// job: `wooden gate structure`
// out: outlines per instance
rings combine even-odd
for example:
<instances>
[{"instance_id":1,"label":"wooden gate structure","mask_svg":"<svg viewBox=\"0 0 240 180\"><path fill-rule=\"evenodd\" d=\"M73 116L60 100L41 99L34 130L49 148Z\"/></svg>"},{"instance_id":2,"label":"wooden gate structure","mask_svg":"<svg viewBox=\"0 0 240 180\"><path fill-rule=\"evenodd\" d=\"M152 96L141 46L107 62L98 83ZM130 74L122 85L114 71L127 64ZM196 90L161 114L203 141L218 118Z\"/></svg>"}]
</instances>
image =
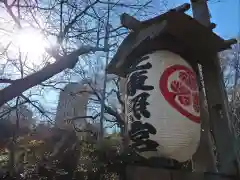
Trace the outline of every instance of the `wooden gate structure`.
<instances>
[{"instance_id":1,"label":"wooden gate structure","mask_svg":"<svg viewBox=\"0 0 240 180\"><path fill-rule=\"evenodd\" d=\"M196 172L190 172L177 169L158 168L134 166L127 167L127 180L207 180L225 180L240 179L238 172L240 165L239 153L233 144L236 140L231 123L231 115L229 109L220 66L217 56L218 52L231 48L231 45L236 43L235 39L225 40L211 31L217 25L210 23L209 14L206 2L201 4L196 0L192 0L192 4L194 19L184 13L192 6L186 3L154 18L144 21L140 21L127 14L121 15L121 22L123 26L130 30L129 34L124 40L112 60L109 64L107 69L108 73L118 75L122 77L126 77L128 68L134 64L137 58L154 51L164 49L179 54L186 59L195 71L198 77L200 88L200 96L201 106L206 97L207 105L207 110L201 107L201 116L202 128L200 145L199 149L195 155L194 160L197 168ZM214 141L216 147L218 166L216 166L216 160L213 156L210 135L210 128L212 131Z\"/></svg>"}]
</instances>

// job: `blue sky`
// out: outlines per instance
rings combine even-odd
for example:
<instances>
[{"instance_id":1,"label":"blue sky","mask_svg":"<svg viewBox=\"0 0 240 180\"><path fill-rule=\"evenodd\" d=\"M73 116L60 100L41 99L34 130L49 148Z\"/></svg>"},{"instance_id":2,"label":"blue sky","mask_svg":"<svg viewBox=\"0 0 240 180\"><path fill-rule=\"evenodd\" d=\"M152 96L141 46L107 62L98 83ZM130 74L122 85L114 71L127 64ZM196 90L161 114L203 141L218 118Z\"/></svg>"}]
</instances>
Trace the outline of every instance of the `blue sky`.
<instances>
[{"instance_id":1,"label":"blue sky","mask_svg":"<svg viewBox=\"0 0 240 180\"><path fill-rule=\"evenodd\" d=\"M240 17L240 5L239 0L223 0L222 2L216 3L210 3L209 6L211 11L212 17L212 21L216 23L218 25L216 29L215 28L215 32L225 38L228 38L239 37L239 33Z\"/></svg>"},{"instance_id":2,"label":"blue sky","mask_svg":"<svg viewBox=\"0 0 240 180\"><path fill-rule=\"evenodd\" d=\"M209 0L209 6L212 17L211 21L217 24L217 26L214 31L219 35L225 39L233 38L238 36L239 37L238 33L239 35L240 13L240 0ZM175 7L184 3L188 3L191 1L189 0L168 0L168 7L170 8ZM154 3L156 2L156 6L158 1L160 0L156 0ZM191 14L191 11L188 13Z\"/></svg>"}]
</instances>

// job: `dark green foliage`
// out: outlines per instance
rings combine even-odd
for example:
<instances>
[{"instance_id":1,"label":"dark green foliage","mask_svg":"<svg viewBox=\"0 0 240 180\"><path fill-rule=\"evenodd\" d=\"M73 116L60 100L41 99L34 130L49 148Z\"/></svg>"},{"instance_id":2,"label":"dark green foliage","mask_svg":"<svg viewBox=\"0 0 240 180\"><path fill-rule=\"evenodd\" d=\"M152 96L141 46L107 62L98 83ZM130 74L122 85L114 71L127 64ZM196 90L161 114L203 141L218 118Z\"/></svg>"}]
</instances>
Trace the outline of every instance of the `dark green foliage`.
<instances>
[{"instance_id":1,"label":"dark green foliage","mask_svg":"<svg viewBox=\"0 0 240 180\"><path fill-rule=\"evenodd\" d=\"M121 144L121 137L107 138L98 142L92 143L78 140L73 132L66 135L66 131L62 136L67 136L67 140L58 148L58 152L51 156L50 157L50 152L45 152L44 157L40 158L33 164L24 165L24 168L14 174L15 175L4 177L10 180L16 179L23 180L34 180L38 179L51 180L112 180L124 180L126 175L125 170L128 165L145 166L156 168L181 169L183 168L190 170L191 166L190 163L180 164L172 160L161 158L146 159L138 155L134 150L130 148L123 150ZM57 142L51 141L51 152L56 147L61 138L58 138ZM23 177L19 177L21 173Z\"/></svg>"}]
</instances>

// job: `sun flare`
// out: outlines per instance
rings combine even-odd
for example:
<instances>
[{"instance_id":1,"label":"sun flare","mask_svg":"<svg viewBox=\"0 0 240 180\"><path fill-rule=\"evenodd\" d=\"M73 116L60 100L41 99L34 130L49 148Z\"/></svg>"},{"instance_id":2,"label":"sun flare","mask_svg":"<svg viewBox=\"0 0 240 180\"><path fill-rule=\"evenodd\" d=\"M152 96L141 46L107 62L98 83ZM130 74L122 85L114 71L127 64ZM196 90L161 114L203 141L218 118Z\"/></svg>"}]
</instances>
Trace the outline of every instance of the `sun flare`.
<instances>
[{"instance_id":1,"label":"sun flare","mask_svg":"<svg viewBox=\"0 0 240 180\"><path fill-rule=\"evenodd\" d=\"M16 35L15 43L19 49L21 53L22 53L28 56L28 58L35 58L39 59L45 52L45 48L46 48L48 44L46 40L42 34L36 30L32 29L24 29L20 31L18 31L18 33Z\"/></svg>"}]
</instances>

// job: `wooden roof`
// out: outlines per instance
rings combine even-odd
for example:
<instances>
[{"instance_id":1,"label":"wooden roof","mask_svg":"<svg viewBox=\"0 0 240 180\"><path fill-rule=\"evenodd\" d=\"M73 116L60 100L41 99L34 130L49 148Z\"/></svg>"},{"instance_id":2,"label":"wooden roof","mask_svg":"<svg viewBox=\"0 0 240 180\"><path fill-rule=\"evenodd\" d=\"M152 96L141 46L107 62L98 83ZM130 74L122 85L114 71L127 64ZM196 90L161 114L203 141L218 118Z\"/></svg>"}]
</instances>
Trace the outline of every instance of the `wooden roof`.
<instances>
[{"instance_id":1,"label":"wooden roof","mask_svg":"<svg viewBox=\"0 0 240 180\"><path fill-rule=\"evenodd\" d=\"M231 43L226 43L226 41L214 33L213 34L212 29L204 26L191 17L182 12L170 11L154 18L144 21L140 22L135 30L132 32L124 39L117 52L109 64L106 71L110 74L115 74L122 77L126 76L128 67L134 64L135 60L139 57L156 50L165 49L172 49L177 53L184 52L186 56L192 59L193 58L200 63L203 63L204 59L204 55L208 54L212 54L214 52L219 52L226 49L230 48ZM151 36L155 36L152 39Z\"/></svg>"}]
</instances>

